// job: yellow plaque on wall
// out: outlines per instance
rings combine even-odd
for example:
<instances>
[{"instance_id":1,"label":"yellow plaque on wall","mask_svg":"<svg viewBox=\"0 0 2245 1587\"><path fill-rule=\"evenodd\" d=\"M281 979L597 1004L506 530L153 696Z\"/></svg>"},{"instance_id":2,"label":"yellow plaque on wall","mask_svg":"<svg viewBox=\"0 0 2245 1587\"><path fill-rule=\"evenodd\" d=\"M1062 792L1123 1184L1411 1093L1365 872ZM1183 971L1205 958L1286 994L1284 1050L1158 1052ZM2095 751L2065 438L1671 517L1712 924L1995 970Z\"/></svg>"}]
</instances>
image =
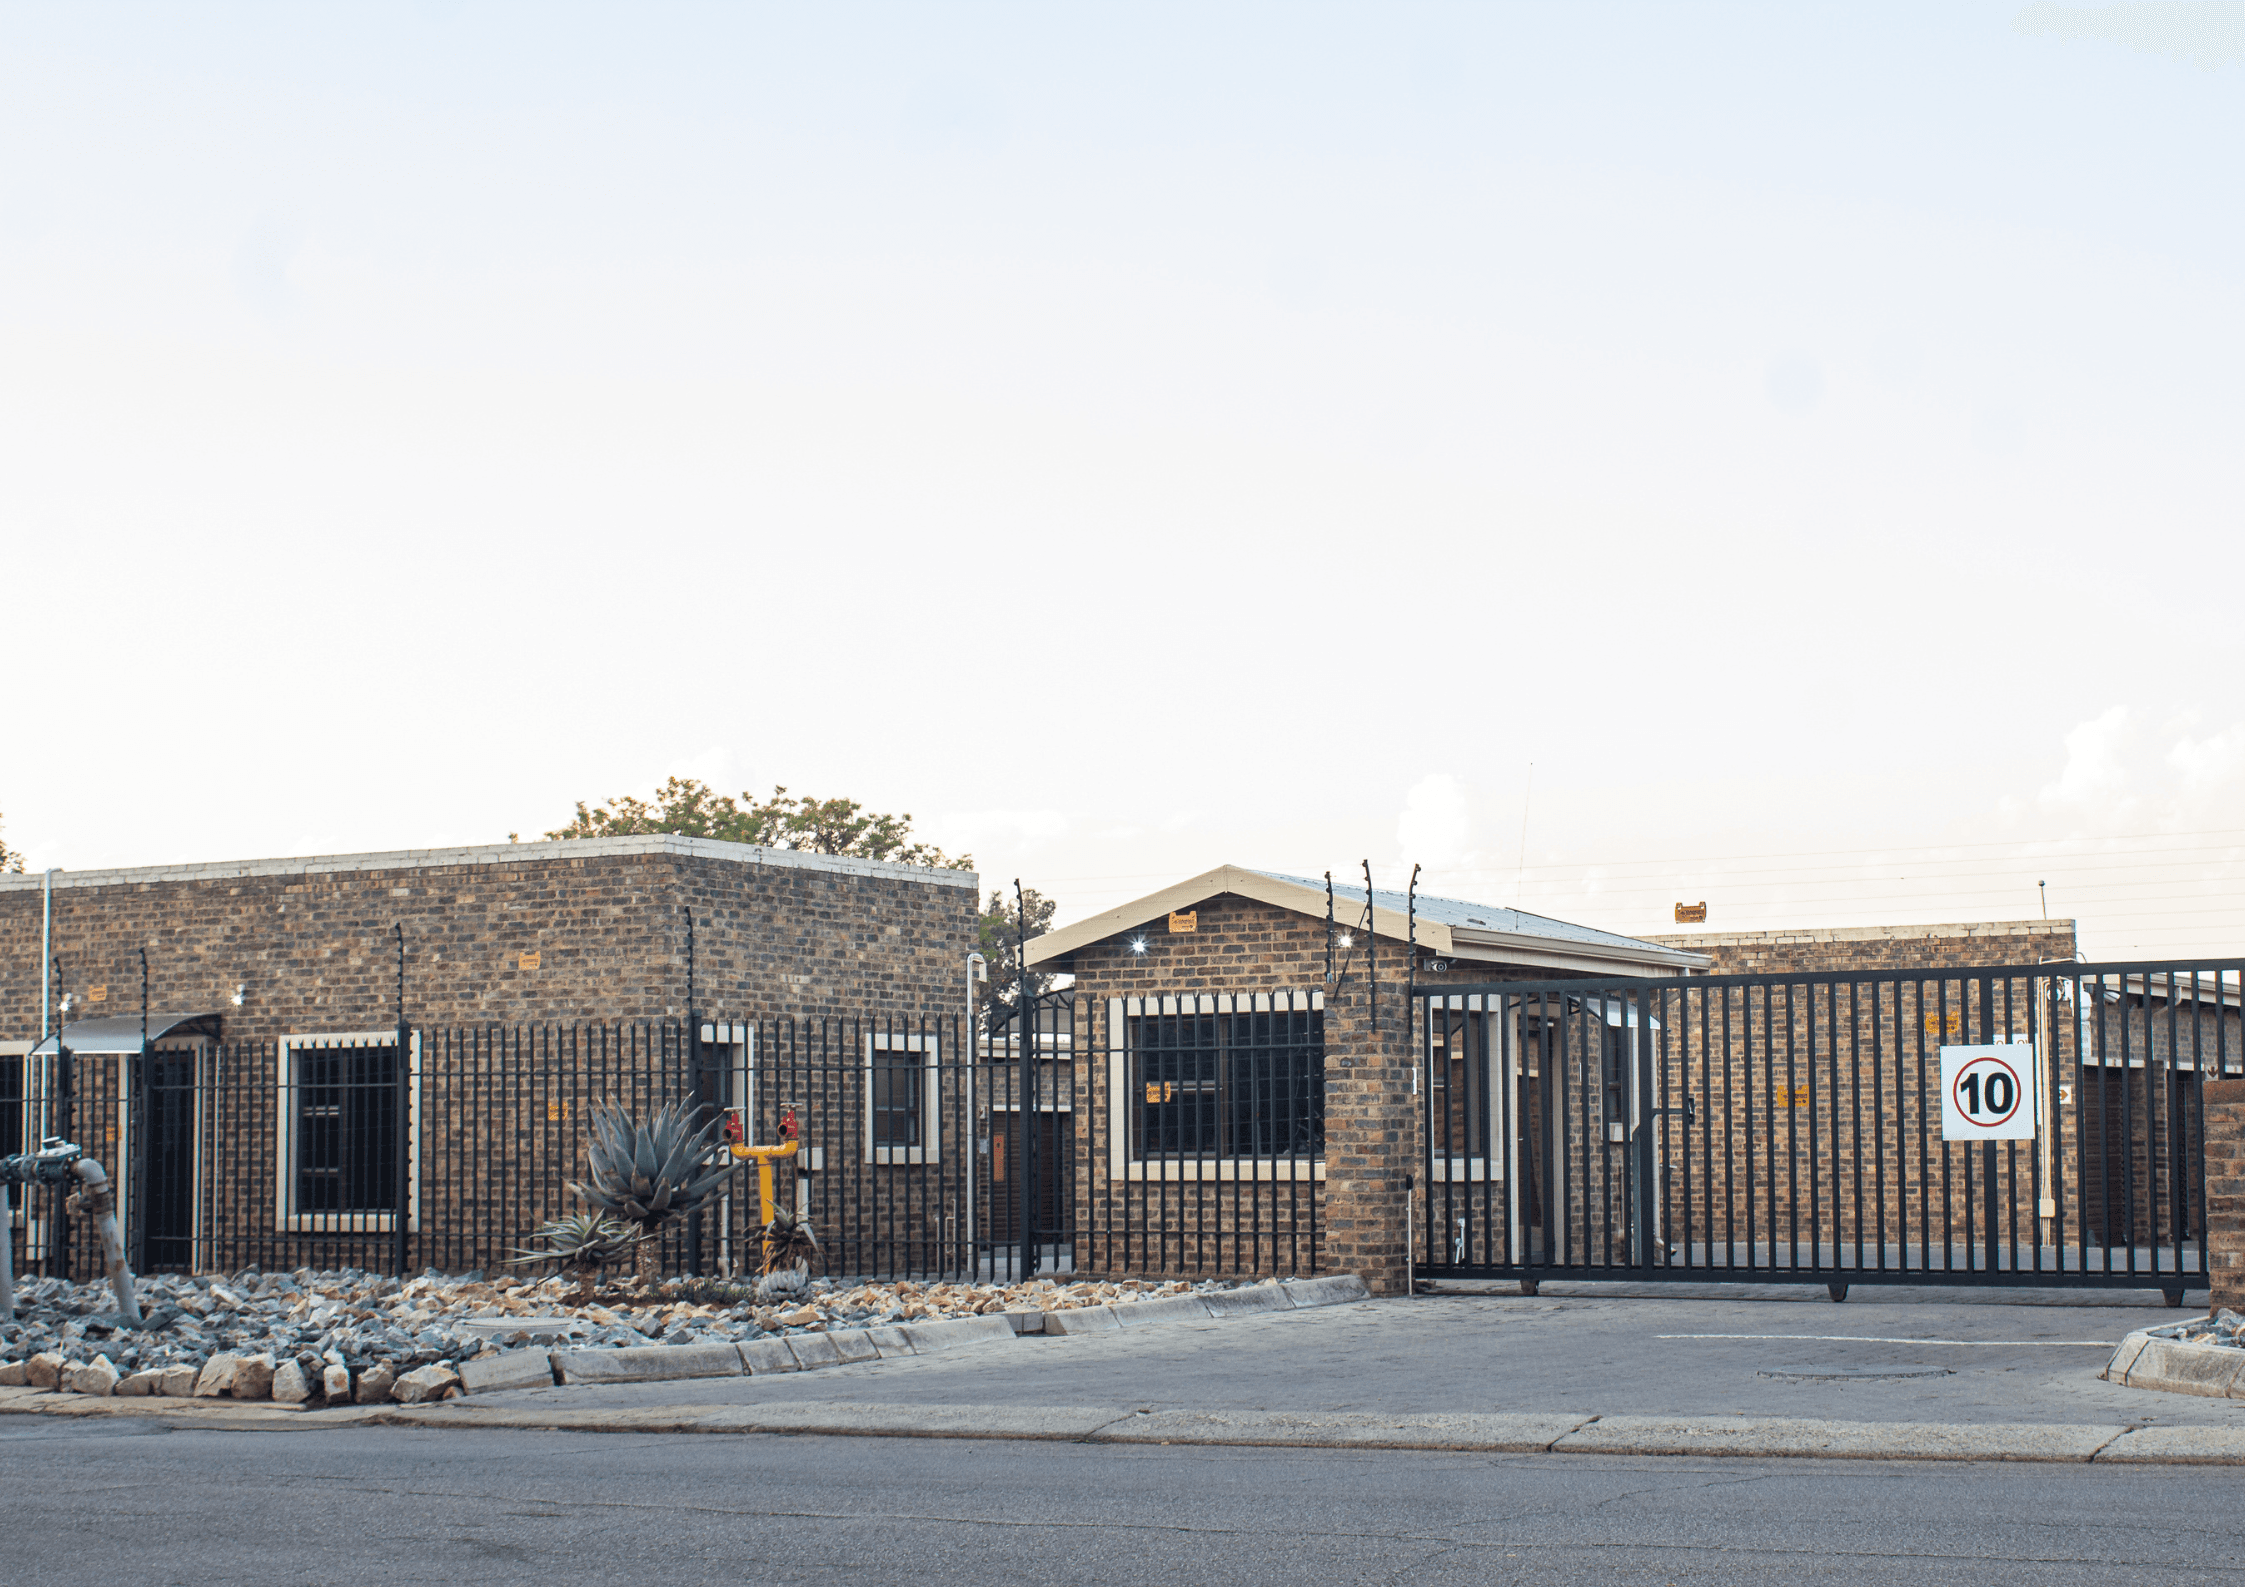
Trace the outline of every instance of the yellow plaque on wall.
<instances>
[{"instance_id":1,"label":"yellow plaque on wall","mask_svg":"<svg viewBox=\"0 0 2245 1587\"><path fill-rule=\"evenodd\" d=\"M88 1001L94 1003L106 1002L107 996L107 985L97 985L89 987L87 995Z\"/></svg>"},{"instance_id":2,"label":"yellow plaque on wall","mask_svg":"<svg viewBox=\"0 0 2245 1587\"><path fill-rule=\"evenodd\" d=\"M520 971L536 971L540 968L541 960L541 952L528 952L520 955L518 963Z\"/></svg>"},{"instance_id":3,"label":"yellow plaque on wall","mask_svg":"<svg viewBox=\"0 0 2245 1587\"><path fill-rule=\"evenodd\" d=\"M1168 929L1171 934L1187 934L1197 932L1197 911L1171 912L1168 917Z\"/></svg>"}]
</instances>

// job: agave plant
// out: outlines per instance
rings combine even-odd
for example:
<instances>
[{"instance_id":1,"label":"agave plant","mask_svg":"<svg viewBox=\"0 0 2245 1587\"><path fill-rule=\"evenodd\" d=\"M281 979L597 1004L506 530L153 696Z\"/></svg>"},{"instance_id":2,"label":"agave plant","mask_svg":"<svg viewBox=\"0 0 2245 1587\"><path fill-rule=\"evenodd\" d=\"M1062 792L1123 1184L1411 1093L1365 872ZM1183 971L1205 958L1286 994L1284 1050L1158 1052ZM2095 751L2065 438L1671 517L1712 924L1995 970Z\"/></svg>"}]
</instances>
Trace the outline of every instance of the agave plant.
<instances>
[{"instance_id":1,"label":"agave plant","mask_svg":"<svg viewBox=\"0 0 2245 1587\"><path fill-rule=\"evenodd\" d=\"M569 1302L575 1305L590 1305L602 1270L641 1246L646 1237L631 1225L601 1212L574 1214L547 1222L529 1237L547 1242L543 1250L519 1246L510 1266L554 1262L577 1286Z\"/></svg>"},{"instance_id":2,"label":"agave plant","mask_svg":"<svg viewBox=\"0 0 2245 1587\"><path fill-rule=\"evenodd\" d=\"M647 1241L667 1220L696 1211L712 1199L739 1163L727 1153L714 1166L708 1160L717 1137L718 1119L695 1128L690 1110L672 1103L661 1107L644 1123L634 1119L619 1103L604 1102L595 1106L587 1151L588 1181L568 1183L570 1190L608 1216L638 1227L636 1266L641 1279L651 1277L653 1250Z\"/></svg>"},{"instance_id":3,"label":"agave plant","mask_svg":"<svg viewBox=\"0 0 2245 1587\"><path fill-rule=\"evenodd\" d=\"M796 1275L800 1287L806 1287L811 1265L823 1255L813 1229L807 1219L784 1207L775 1207L773 1217L763 1229L765 1277L776 1279L788 1274ZM766 1286L760 1280L759 1291Z\"/></svg>"}]
</instances>

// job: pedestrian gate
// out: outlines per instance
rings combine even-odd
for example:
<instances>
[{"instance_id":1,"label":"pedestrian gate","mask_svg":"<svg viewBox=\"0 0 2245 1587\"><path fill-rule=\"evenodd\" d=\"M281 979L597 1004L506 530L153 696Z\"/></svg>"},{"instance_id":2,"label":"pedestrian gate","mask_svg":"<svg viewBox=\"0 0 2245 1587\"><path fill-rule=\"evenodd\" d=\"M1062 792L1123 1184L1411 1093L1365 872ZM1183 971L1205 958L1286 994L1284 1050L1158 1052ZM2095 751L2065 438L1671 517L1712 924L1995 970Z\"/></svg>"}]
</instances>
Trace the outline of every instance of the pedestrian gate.
<instances>
[{"instance_id":1,"label":"pedestrian gate","mask_svg":"<svg viewBox=\"0 0 2245 1587\"><path fill-rule=\"evenodd\" d=\"M1837 1299L1862 1282L2162 1289L2172 1303L2205 1284L2202 1080L2244 1073L2239 959L2178 964L2052 965L1873 974L1795 974L1493 984L1413 990L1414 1086L1424 1101L1413 1207L1416 1270L1429 1278L1826 1283ZM1942 1047L2000 1043L2006 1068L2034 1076L2031 1139L1943 1141Z\"/></svg>"}]
</instances>

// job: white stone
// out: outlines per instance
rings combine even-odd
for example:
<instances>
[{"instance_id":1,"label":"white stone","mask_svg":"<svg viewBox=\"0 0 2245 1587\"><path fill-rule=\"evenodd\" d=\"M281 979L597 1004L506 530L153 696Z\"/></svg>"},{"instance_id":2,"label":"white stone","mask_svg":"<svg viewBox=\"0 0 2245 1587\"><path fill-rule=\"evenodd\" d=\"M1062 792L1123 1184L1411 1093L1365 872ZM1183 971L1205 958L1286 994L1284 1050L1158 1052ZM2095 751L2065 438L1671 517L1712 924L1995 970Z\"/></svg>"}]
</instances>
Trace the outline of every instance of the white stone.
<instances>
[{"instance_id":1,"label":"white stone","mask_svg":"<svg viewBox=\"0 0 2245 1587\"><path fill-rule=\"evenodd\" d=\"M240 1358L230 1391L232 1399L245 1401L268 1399L270 1395L276 1363L270 1354L259 1354Z\"/></svg>"},{"instance_id":2,"label":"white stone","mask_svg":"<svg viewBox=\"0 0 2245 1587\"><path fill-rule=\"evenodd\" d=\"M456 1373L441 1366L427 1366L407 1373L397 1379L394 1390L395 1398L402 1404L415 1404L440 1400L453 1391L460 1381Z\"/></svg>"},{"instance_id":3,"label":"white stone","mask_svg":"<svg viewBox=\"0 0 2245 1587\"><path fill-rule=\"evenodd\" d=\"M204 1366L195 1381L192 1392L194 1397L216 1397L226 1393L232 1388L242 1358L230 1352L222 1352L212 1357Z\"/></svg>"},{"instance_id":4,"label":"white stone","mask_svg":"<svg viewBox=\"0 0 2245 1587\"><path fill-rule=\"evenodd\" d=\"M275 1370L270 1381L271 1396L274 1401L287 1404L300 1404L309 1399L313 1391L302 1368L294 1359L282 1361Z\"/></svg>"},{"instance_id":5,"label":"white stone","mask_svg":"<svg viewBox=\"0 0 2245 1587\"><path fill-rule=\"evenodd\" d=\"M198 1373L195 1367L183 1365L174 1365L162 1369L160 1386L155 1392L172 1397L186 1397L193 1394L197 1383Z\"/></svg>"},{"instance_id":6,"label":"white stone","mask_svg":"<svg viewBox=\"0 0 2245 1587\"><path fill-rule=\"evenodd\" d=\"M386 1364L378 1364L360 1373L354 1395L358 1404L378 1404L390 1401L396 1379L394 1369Z\"/></svg>"},{"instance_id":7,"label":"white stone","mask_svg":"<svg viewBox=\"0 0 2245 1587\"><path fill-rule=\"evenodd\" d=\"M116 1395L127 1397L151 1396L161 1392L160 1384L164 1373L155 1369L144 1369L126 1376L117 1384Z\"/></svg>"},{"instance_id":8,"label":"white stone","mask_svg":"<svg viewBox=\"0 0 2245 1587\"><path fill-rule=\"evenodd\" d=\"M329 1400L338 1403L347 1402L351 1396L351 1378L347 1367L332 1363L325 1366L322 1375L324 1393Z\"/></svg>"},{"instance_id":9,"label":"white stone","mask_svg":"<svg viewBox=\"0 0 2245 1587\"><path fill-rule=\"evenodd\" d=\"M31 1357L26 1364L28 1386L52 1390L58 1388L68 1363L62 1355L56 1352L42 1352Z\"/></svg>"},{"instance_id":10,"label":"white stone","mask_svg":"<svg viewBox=\"0 0 2245 1587\"><path fill-rule=\"evenodd\" d=\"M114 1364L105 1356L97 1356L93 1362L68 1368L64 1385L69 1391L99 1397L109 1397L114 1394L119 1378Z\"/></svg>"}]
</instances>

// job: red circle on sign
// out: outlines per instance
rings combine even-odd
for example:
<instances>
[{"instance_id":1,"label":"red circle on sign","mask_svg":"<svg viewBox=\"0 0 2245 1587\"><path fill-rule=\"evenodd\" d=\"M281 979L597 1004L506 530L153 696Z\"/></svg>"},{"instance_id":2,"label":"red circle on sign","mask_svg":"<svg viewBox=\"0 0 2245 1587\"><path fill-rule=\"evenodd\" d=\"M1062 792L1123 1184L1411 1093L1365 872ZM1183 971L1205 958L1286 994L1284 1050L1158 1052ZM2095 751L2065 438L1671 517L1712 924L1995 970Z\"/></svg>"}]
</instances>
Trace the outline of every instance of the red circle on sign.
<instances>
[{"instance_id":1,"label":"red circle on sign","mask_svg":"<svg viewBox=\"0 0 2245 1587\"><path fill-rule=\"evenodd\" d=\"M2023 1097L2023 1090L2018 1073L2003 1058L1985 1055L1972 1060L1960 1069L1952 1086L1951 1101L1956 1113L1968 1123L1978 1127L1995 1128L2009 1121L2016 1112ZM2010 1103L2000 1114L1987 1111L1987 1076L1999 1070L2008 1083ZM1977 1078L1976 1093L1981 1106L1979 1110L1968 1112L1961 1094L1968 1078Z\"/></svg>"}]
</instances>

